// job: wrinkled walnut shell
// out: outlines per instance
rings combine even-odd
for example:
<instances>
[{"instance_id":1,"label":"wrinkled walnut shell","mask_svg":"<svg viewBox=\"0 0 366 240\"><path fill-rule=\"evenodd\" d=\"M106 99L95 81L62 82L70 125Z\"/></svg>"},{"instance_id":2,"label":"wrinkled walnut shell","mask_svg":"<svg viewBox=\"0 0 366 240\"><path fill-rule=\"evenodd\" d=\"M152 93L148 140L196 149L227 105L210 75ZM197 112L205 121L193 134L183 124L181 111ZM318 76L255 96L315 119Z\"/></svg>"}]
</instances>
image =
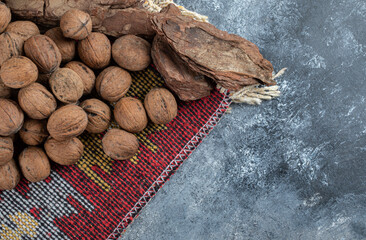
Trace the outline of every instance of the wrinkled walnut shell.
<instances>
[{"instance_id":1,"label":"wrinkled walnut shell","mask_svg":"<svg viewBox=\"0 0 366 240\"><path fill-rule=\"evenodd\" d=\"M82 97L84 89L84 85L79 75L74 71L68 68L60 68L54 72L51 76L49 80L50 86L55 97L59 100L64 103L75 103Z\"/></svg>"},{"instance_id":2,"label":"wrinkled walnut shell","mask_svg":"<svg viewBox=\"0 0 366 240\"><path fill-rule=\"evenodd\" d=\"M57 46L54 41L50 38L44 35L37 35L29 38L24 44L24 49L26 56L30 58L38 67L41 73L50 73L56 70L60 66L61 60L61 54Z\"/></svg>"},{"instance_id":3,"label":"wrinkled walnut shell","mask_svg":"<svg viewBox=\"0 0 366 240\"><path fill-rule=\"evenodd\" d=\"M108 38L103 33L93 32L86 38L78 42L78 51L80 59L89 67L95 69L99 69L104 68L109 65L111 57L111 44Z\"/></svg>"},{"instance_id":4,"label":"wrinkled walnut shell","mask_svg":"<svg viewBox=\"0 0 366 240\"><path fill-rule=\"evenodd\" d=\"M60 27L64 36L71 39L80 40L84 39L91 33L92 29L92 21L90 15L87 13L77 9L72 9L68 11L61 17L60 22Z\"/></svg>"},{"instance_id":5,"label":"wrinkled walnut shell","mask_svg":"<svg viewBox=\"0 0 366 240\"><path fill-rule=\"evenodd\" d=\"M68 140L62 141L58 141L52 138L48 138L44 145L45 150L50 159L55 162L61 165L71 165L76 163L82 156L84 150L84 146L82 142L77 138L73 138Z\"/></svg>"},{"instance_id":6,"label":"wrinkled walnut shell","mask_svg":"<svg viewBox=\"0 0 366 240\"><path fill-rule=\"evenodd\" d=\"M13 156L14 151L13 140L9 137L0 137L0 166L5 164L11 160Z\"/></svg>"},{"instance_id":7,"label":"wrinkled walnut shell","mask_svg":"<svg viewBox=\"0 0 366 240\"><path fill-rule=\"evenodd\" d=\"M156 124L167 124L176 117L177 113L177 103L173 94L166 89L162 88L154 88L147 94L144 101L144 105L147 113L152 122Z\"/></svg>"},{"instance_id":8,"label":"wrinkled walnut shell","mask_svg":"<svg viewBox=\"0 0 366 240\"><path fill-rule=\"evenodd\" d=\"M10 10L4 3L0 2L0 33L2 33L7 27L11 20L11 12Z\"/></svg>"},{"instance_id":9,"label":"wrinkled walnut shell","mask_svg":"<svg viewBox=\"0 0 366 240\"><path fill-rule=\"evenodd\" d=\"M17 89L25 87L35 82L38 78L38 70L36 65L29 59L25 57L21 56L16 56L9 59L3 63L0 72L0 77L3 83L8 87Z\"/></svg>"},{"instance_id":10,"label":"wrinkled walnut shell","mask_svg":"<svg viewBox=\"0 0 366 240\"><path fill-rule=\"evenodd\" d=\"M51 115L48 121L47 125L47 129L51 137L59 141L67 140L68 139L81 135L87 127L88 121L87 115L84 110L80 107L75 105L69 104L58 109Z\"/></svg>"},{"instance_id":11,"label":"wrinkled walnut shell","mask_svg":"<svg viewBox=\"0 0 366 240\"><path fill-rule=\"evenodd\" d=\"M51 170L50 163L46 154L41 148L35 147L29 147L25 149L24 149L19 156L19 162L20 168L24 176L28 181L33 182L38 182L43 180L49 176Z\"/></svg>"},{"instance_id":12,"label":"wrinkled walnut shell","mask_svg":"<svg viewBox=\"0 0 366 240\"><path fill-rule=\"evenodd\" d=\"M21 107L27 114L30 118L39 120L48 118L56 109L57 105L56 99L54 97L44 86L39 83L34 83L21 89L18 94L18 102Z\"/></svg>"},{"instance_id":13,"label":"wrinkled walnut shell","mask_svg":"<svg viewBox=\"0 0 366 240\"><path fill-rule=\"evenodd\" d=\"M126 71L119 67L111 66L102 71L98 76L96 80L96 89L99 95L104 99L111 102L117 101L125 95L128 91L132 82L131 75Z\"/></svg>"},{"instance_id":14,"label":"wrinkled walnut shell","mask_svg":"<svg viewBox=\"0 0 366 240\"><path fill-rule=\"evenodd\" d=\"M112 47L112 54L113 58L119 66L125 69L132 71L139 71L144 69L148 67L151 62L151 44L144 39L133 35L127 35L119 38L115 41Z\"/></svg>"},{"instance_id":15,"label":"wrinkled walnut shell","mask_svg":"<svg viewBox=\"0 0 366 240\"><path fill-rule=\"evenodd\" d=\"M117 129L110 129L105 135L102 140L103 149L106 155L114 159L119 160L126 160L131 158L137 153L139 146L138 140L136 136L123 130Z\"/></svg>"},{"instance_id":16,"label":"wrinkled walnut shell","mask_svg":"<svg viewBox=\"0 0 366 240\"><path fill-rule=\"evenodd\" d=\"M10 161L0 167L0 190L10 190L15 188L19 182L20 180L20 173L14 159L11 159Z\"/></svg>"},{"instance_id":17,"label":"wrinkled walnut shell","mask_svg":"<svg viewBox=\"0 0 366 240\"><path fill-rule=\"evenodd\" d=\"M67 38L64 37L60 28L58 27L50 29L44 34L49 37L54 41L58 48L61 54L62 60L62 62L68 62L72 60L75 56L76 50L76 41L71 39Z\"/></svg>"},{"instance_id":18,"label":"wrinkled walnut shell","mask_svg":"<svg viewBox=\"0 0 366 240\"><path fill-rule=\"evenodd\" d=\"M111 111L108 105L101 101L97 99L87 99L80 104L80 107L84 109L88 116L88 124L86 130L91 133L101 133L105 131L109 127L111 119Z\"/></svg>"},{"instance_id":19,"label":"wrinkled walnut shell","mask_svg":"<svg viewBox=\"0 0 366 240\"><path fill-rule=\"evenodd\" d=\"M11 94L11 88L10 88L6 86L5 85L1 80L0 78L0 98L10 98Z\"/></svg>"},{"instance_id":20,"label":"wrinkled walnut shell","mask_svg":"<svg viewBox=\"0 0 366 240\"><path fill-rule=\"evenodd\" d=\"M6 99L4 99L0 98L0 120L1 118L0 125L0 136L9 136L19 131L24 121L24 115L18 104L13 101Z\"/></svg>"},{"instance_id":21,"label":"wrinkled walnut shell","mask_svg":"<svg viewBox=\"0 0 366 240\"><path fill-rule=\"evenodd\" d=\"M66 68L72 69L74 71L79 75L82 80L84 84L84 94L90 94L92 91L95 85L95 83L96 77L93 71L83 63L81 62L75 61L73 61L66 64L65 67Z\"/></svg>"},{"instance_id":22,"label":"wrinkled walnut shell","mask_svg":"<svg viewBox=\"0 0 366 240\"><path fill-rule=\"evenodd\" d=\"M23 126L19 132L20 137L24 143L31 146L35 146L40 144L44 142L48 136L48 134L46 126L46 121L43 121L31 119L26 119L23 125Z\"/></svg>"},{"instance_id":23,"label":"wrinkled walnut shell","mask_svg":"<svg viewBox=\"0 0 366 240\"><path fill-rule=\"evenodd\" d=\"M4 62L14 56L19 56L23 54L23 48L24 42L22 38L18 35L14 33L4 32L4 33L0 35L0 67L2 66L3 62Z\"/></svg>"},{"instance_id":24,"label":"wrinkled walnut shell","mask_svg":"<svg viewBox=\"0 0 366 240\"><path fill-rule=\"evenodd\" d=\"M16 22L11 22L6 29L6 32L11 32L17 34L25 41L31 37L40 34L40 31L37 25L34 23L30 21L14 21Z\"/></svg>"},{"instance_id":25,"label":"wrinkled walnut shell","mask_svg":"<svg viewBox=\"0 0 366 240\"><path fill-rule=\"evenodd\" d=\"M114 115L115 119L121 128L129 132L136 133L140 132L147 126L148 120L143 104L140 100L131 97L127 97L119 100L115 106L114 111Z\"/></svg>"}]
</instances>

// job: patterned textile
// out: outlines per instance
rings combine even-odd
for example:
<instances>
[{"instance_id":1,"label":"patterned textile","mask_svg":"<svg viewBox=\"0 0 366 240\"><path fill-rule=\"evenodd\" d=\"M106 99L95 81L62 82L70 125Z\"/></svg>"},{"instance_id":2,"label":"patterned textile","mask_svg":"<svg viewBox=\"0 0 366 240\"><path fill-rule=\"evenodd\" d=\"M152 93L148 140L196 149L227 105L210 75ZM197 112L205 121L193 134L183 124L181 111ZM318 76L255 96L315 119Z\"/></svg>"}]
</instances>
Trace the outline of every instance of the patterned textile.
<instances>
[{"instance_id":1,"label":"patterned textile","mask_svg":"<svg viewBox=\"0 0 366 240\"><path fill-rule=\"evenodd\" d=\"M81 160L73 166L65 167L53 163L51 176L39 183L30 183L23 178L15 190L0 192L0 239L117 239L147 203L172 175L216 125L229 106L231 101L226 94L221 94L216 90L208 97L194 102L178 102L179 108L178 116L170 123L166 125L157 125L150 123L144 131L136 135L140 143L139 153L128 161L114 161L104 154L101 147L102 134L95 135L85 134L79 137L85 146L85 151ZM128 95L143 100L145 94L152 88L164 84L161 78L154 68L151 67L141 72L132 73L133 83ZM114 122L110 127L118 127Z\"/></svg>"}]
</instances>

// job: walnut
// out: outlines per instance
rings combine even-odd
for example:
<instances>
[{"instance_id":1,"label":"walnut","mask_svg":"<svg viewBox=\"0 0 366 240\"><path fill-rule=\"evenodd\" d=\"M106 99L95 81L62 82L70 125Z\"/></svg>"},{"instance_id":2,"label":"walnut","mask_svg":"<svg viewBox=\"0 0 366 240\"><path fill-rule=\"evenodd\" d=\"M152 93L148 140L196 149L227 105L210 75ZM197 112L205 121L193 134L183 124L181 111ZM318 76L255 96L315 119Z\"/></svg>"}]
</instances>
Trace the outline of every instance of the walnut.
<instances>
[{"instance_id":1,"label":"walnut","mask_svg":"<svg viewBox=\"0 0 366 240\"><path fill-rule=\"evenodd\" d=\"M105 131L109 127L111 119L111 111L108 105L101 101L97 99L88 99L84 101L79 105L81 106L88 115L88 124L86 130L91 133L101 133Z\"/></svg>"},{"instance_id":2,"label":"walnut","mask_svg":"<svg viewBox=\"0 0 366 240\"><path fill-rule=\"evenodd\" d=\"M147 113L152 122L156 124L167 124L176 117L177 113L177 103L172 93L167 90L168 89L162 88L154 88L147 94L144 101L144 105Z\"/></svg>"},{"instance_id":3,"label":"walnut","mask_svg":"<svg viewBox=\"0 0 366 240\"><path fill-rule=\"evenodd\" d=\"M58 141L52 138L48 138L44 145L45 150L50 159L55 162L61 165L70 165L74 164L80 159L82 155L84 150L84 146L83 143L77 138L75 137L68 140L62 141Z\"/></svg>"},{"instance_id":4,"label":"walnut","mask_svg":"<svg viewBox=\"0 0 366 240\"><path fill-rule=\"evenodd\" d=\"M0 125L0 136L9 136L13 134L18 132L22 126L24 119L24 115L18 104L13 101L6 99L4 99L0 98L0 120L1 118Z\"/></svg>"},{"instance_id":5,"label":"walnut","mask_svg":"<svg viewBox=\"0 0 366 240\"><path fill-rule=\"evenodd\" d=\"M119 66L125 69L132 71L139 71L144 69L148 67L151 62L151 44L145 40L139 37L132 35L127 35L119 38L115 41L112 47L112 54L113 58Z\"/></svg>"},{"instance_id":6,"label":"walnut","mask_svg":"<svg viewBox=\"0 0 366 240\"><path fill-rule=\"evenodd\" d=\"M10 161L0 167L0 190L10 190L16 187L20 180L20 173L14 159L11 159Z\"/></svg>"},{"instance_id":7,"label":"walnut","mask_svg":"<svg viewBox=\"0 0 366 240\"><path fill-rule=\"evenodd\" d=\"M5 85L2 81L0 77L0 98L10 98L11 94L11 88L10 88L6 86Z\"/></svg>"},{"instance_id":8,"label":"walnut","mask_svg":"<svg viewBox=\"0 0 366 240\"><path fill-rule=\"evenodd\" d=\"M29 38L24 44L24 49L26 56L30 58L38 67L41 73L50 73L56 70L60 66L61 60L61 54L57 46L54 41L50 38L44 35L37 35Z\"/></svg>"},{"instance_id":9,"label":"walnut","mask_svg":"<svg viewBox=\"0 0 366 240\"><path fill-rule=\"evenodd\" d=\"M0 33L2 33L7 27L11 20L11 12L10 10L4 3L0 2Z\"/></svg>"},{"instance_id":10,"label":"walnut","mask_svg":"<svg viewBox=\"0 0 366 240\"><path fill-rule=\"evenodd\" d=\"M41 148L32 146L27 148L23 150L19 156L19 162L20 168L24 176L28 181L33 182L38 182L43 180L49 176L51 170L50 163L46 154Z\"/></svg>"},{"instance_id":11,"label":"walnut","mask_svg":"<svg viewBox=\"0 0 366 240\"><path fill-rule=\"evenodd\" d=\"M14 151L13 140L9 137L0 137L0 166L5 164L11 160L13 156Z\"/></svg>"},{"instance_id":12,"label":"walnut","mask_svg":"<svg viewBox=\"0 0 366 240\"><path fill-rule=\"evenodd\" d=\"M39 120L48 118L56 109L57 105L56 99L54 97L44 86L39 83L34 83L21 89L18 94L18 102L21 107L27 114L30 118Z\"/></svg>"},{"instance_id":13,"label":"walnut","mask_svg":"<svg viewBox=\"0 0 366 240\"><path fill-rule=\"evenodd\" d=\"M62 32L60 28L58 27L50 29L44 34L49 37L54 41L58 48L61 54L62 60L62 62L68 62L72 60L75 56L76 50L76 41L72 39L66 38L64 37Z\"/></svg>"},{"instance_id":14,"label":"walnut","mask_svg":"<svg viewBox=\"0 0 366 240\"><path fill-rule=\"evenodd\" d=\"M115 106L114 111L114 115L115 119L121 128L129 132L137 133L143 130L147 126L148 120L143 104L140 100L131 97L127 97L119 100Z\"/></svg>"},{"instance_id":15,"label":"walnut","mask_svg":"<svg viewBox=\"0 0 366 240\"><path fill-rule=\"evenodd\" d=\"M46 126L46 121L43 121L31 119L26 119L23 125L23 126L19 132L20 137L24 143L31 146L35 146L40 144L44 142L48 136L48 134Z\"/></svg>"},{"instance_id":16,"label":"walnut","mask_svg":"<svg viewBox=\"0 0 366 240\"><path fill-rule=\"evenodd\" d=\"M4 32L4 33L0 35L0 67L2 66L3 62L4 62L14 56L19 56L23 54L23 48L24 42L20 35L14 33Z\"/></svg>"},{"instance_id":17,"label":"walnut","mask_svg":"<svg viewBox=\"0 0 366 240\"><path fill-rule=\"evenodd\" d=\"M139 146L138 140L136 136L123 130L117 129L110 129L104 136L102 140L102 144L105 154L114 159L119 160L126 160L131 158L137 153Z\"/></svg>"},{"instance_id":18,"label":"walnut","mask_svg":"<svg viewBox=\"0 0 366 240\"><path fill-rule=\"evenodd\" d=\"M93 32L86 38L78 43L78 50L79 56L84 63L90 67L94 69L99 69L104 68L109 65L111 57L111 45L109 39L103 33Z\"/></svg>"},{"instance_id":19,"label":"walnut","mask_svg":"<svg viewBox=\"0 0 366 240\"><path fill-rule=\"evenodd\" d=\"M65 37L77 40L81 40L84 39L91 33L92 29L92 21L90 15L87 13L77 9L72 9L68 11L61 17L60 22L60 26Z\"/></svg>"},{"instance_id":20,"label":"walnut","mask_svg":"<svg viewBox=\"0 0 366 240\"><path fill-rule=\"evenodd\" d=\"M96 76L95 75L93 71L83 63L81 62L75 61L73 61L66 64L65 67L66 68L72 69L74 71L79 75L82 80L84 84L84 94L90 94L92 91L95 85Z\"/></svg>"},{"instance_id":21,"label":"walnut","mask_svg":"<svg viewBox=\"0 0 366 240\"><path fill-rule=\"evenodd\" d=\"M84 85L79 75L74 71L68 68L60 68L54 72L51 76L49 80L50 86L55 97L59 100L64 103L75 103L82 97L84 89Z\"/></svg>"},{"instance_id":22,"label":"walnut","mask_svg":"<svg viewBox=\"0 0 366 240\"><path fill-rule=\"evenodd\" d=\"M21 56L16 56L9 59L3 63L0 72L0 78L3 83L8 87L13 88L22 88L29 85L33 83L37 80L38 76L38 70L36 65L29 59L25 57Z\"/></svg>"},{"instance_id":23,"label":"walnut","mask_svg":"<svg viewBox=\"0 0 366 240\"><path fill-rule=\"evenodd\" d=\"M81 107L75 105L69 104L58 109L51 115L48 121L47 126L48 131L51 137L55 138L56 140L61 141L65 140L81 135L87 127L88 121L87 115Z\"/></svg>"},{"instance_id":24,"label":"walnut","mask_svg":"<svg viewBox=\"0 0 366 240\"><path fill-rule=\"evenodd\" d=\"M14 21L16 22L11 22L6 29L6 32L10 32L18 34L23 40L24 41L25 41L31 37L40 34L40 31L37 25L34 23L30 21Z\"/></svg>"},{"instance_id":25,"label":"walnut","mask_svg":"<svg viewBox=\"0 0 366 240\"><path fill-rule=\"evenodd\" d=\"M104 99L111 102L117 101L125 95L128 91L132 82L131 75L126 71L118 67L112 66L102 71L98 76L96 80L96 89L99 95Z\"/></svg>"}]
</instances>

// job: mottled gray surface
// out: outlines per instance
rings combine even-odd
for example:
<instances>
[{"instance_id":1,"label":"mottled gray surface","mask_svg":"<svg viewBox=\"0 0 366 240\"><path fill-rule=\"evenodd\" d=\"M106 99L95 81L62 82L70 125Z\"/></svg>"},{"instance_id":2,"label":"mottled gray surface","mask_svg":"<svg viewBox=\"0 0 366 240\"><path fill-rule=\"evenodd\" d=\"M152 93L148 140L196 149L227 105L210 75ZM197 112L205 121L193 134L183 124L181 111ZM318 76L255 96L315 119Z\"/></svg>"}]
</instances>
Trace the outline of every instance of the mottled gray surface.
<instances>
[{"instance_id":1,"label":"mottled gray surface","mask_svg":"<svg viewBox=\"0 0 366 240\"><path fill-rule=\"evenodd\" d=\"M277 71L283 67L288 67L288 73L278 81L284 95L278 100L267 102L258 107L234 105L232 114L226 116L211 134L157 195L128 229L123 239L366 239L366 111L365 107L366 89L366 2L361 0L179 0L180 4L209 16L211 21L220 28L247 38L257 44L265 57L272 61Z\"/></svg>"}]
</instances>

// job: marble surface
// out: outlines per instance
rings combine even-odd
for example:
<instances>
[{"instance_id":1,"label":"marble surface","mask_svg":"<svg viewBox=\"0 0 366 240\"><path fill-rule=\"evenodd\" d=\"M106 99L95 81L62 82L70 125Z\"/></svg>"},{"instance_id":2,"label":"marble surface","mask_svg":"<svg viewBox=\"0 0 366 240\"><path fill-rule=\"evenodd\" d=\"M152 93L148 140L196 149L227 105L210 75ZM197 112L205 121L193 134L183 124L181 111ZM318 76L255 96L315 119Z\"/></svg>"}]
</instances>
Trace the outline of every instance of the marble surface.
<instances>
[{"instance_id":1,"label":"marble surface","mask_svg":"<svg viewBox=\"0 0 366 240\"><path fill-rule=\"evenodd\" d=\"M199 148L183 165L130 226L122 239L300 239L366 239L366 100L366 2L362 0L181 0L176 1L187 8L209 16L211 22L221 29L238 34L257 44L264 56L272 62L277 71L284 67L288 68L287 73L277 81L283 94L278 100L266 102L260 106L233 105L232 113L225 116L221 122Z\"/></svg>"}]
</instances>

